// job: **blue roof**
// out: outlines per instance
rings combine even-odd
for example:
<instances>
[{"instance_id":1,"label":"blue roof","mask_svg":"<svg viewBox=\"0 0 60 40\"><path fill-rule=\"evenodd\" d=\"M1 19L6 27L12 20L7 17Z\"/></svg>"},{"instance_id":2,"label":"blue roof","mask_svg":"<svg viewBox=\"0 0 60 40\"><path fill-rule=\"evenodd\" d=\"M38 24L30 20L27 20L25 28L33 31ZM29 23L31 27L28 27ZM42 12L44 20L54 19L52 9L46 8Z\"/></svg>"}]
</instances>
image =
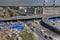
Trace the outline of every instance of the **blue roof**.
<instances>
[{"instance_id":1,"label":"blue roof","mask_svg":"<svg viewBox=\"0 0 60 40\"><path fill-rule=\"evenodd\" d=\"M4 24L4 26L8 27L12 24L6 24L8 23Z\"/></svg>"},{"instance_id":2,"label":"blue roof","mask_svg":"<svg viewBox=\"0 0 60 40\"><path fill-rule=\"evenodd\" d=\"M13 23L13 28L15 28L19 30L23 30L23 28L21 24L17 23L15 23L14 25Z\"/></svg>"},{"instance_id":3,"label":"blue roof","mask_svg":"<svg viewBox=\"0 0 60 40\"><path fill-rule=\"evenodd\" d=\"M51 17L53 18L49 18L48 20L56 20L56 17Z\"/></svg>"},{"instance_id":4,"label":"blue roof","mask_svg":"<svg viewBox=\"0 0 60 40\"><path fill-rule=\"evenodd\" d=\"M48 18L48 20L60 20L60 17L51 17L53 18Z\"/></svg>"},{"instance_id":5,"label":"blue roof","mask_svg":"<svg viewBox=\"0 0 60 40\"><path fill-rule=\"evenodd\" d=\"M0 22L0 24L4 24L4 22Z\"/></svg>"}]
</instances>

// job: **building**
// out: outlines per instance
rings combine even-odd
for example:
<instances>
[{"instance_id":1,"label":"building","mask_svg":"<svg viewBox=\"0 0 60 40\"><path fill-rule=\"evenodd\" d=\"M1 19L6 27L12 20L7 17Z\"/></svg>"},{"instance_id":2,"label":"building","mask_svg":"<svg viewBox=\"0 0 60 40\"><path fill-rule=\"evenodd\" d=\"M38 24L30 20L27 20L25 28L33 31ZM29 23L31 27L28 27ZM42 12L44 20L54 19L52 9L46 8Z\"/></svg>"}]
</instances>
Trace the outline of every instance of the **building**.
<instances>
[{"instance_id":1,"label":"building","mask_svg":"<svg viewBox=\"0 0 60 40\"><path fill-rule=\"evenodd\" d=\"M60 12L59 13L60 9L60 0L0 0L0 6L26 6L24 7L28 6L27 7L33 6L37 6L38 7L33 10L32 8L33 12L34 10L34 14L59 14ZM28 14L31 9L27 8L29 9ZM25 9L25 11L26 11L26 10Z\"/></svg>"},{"instance_id":2,"label":"building","mask_svg":"<svg viewBox=\"0 0 60 40\"><path fill-rule=\"evenodd\" d=\"M20 12L23 12L27 14L27 15L34 14L34 8L32 6L28 7L30 6L20 6L19 9Z\"/></svg>"},{"instance_id":3,"label":"building","mask_svg":"<svg viewBox=\"0 0 60 40\"><path fill-rule=\"evenodd\" d=\"M1 6L0 8L0 15L4 15L5 9L4 10Z\"/></svg>"}]
</instances>

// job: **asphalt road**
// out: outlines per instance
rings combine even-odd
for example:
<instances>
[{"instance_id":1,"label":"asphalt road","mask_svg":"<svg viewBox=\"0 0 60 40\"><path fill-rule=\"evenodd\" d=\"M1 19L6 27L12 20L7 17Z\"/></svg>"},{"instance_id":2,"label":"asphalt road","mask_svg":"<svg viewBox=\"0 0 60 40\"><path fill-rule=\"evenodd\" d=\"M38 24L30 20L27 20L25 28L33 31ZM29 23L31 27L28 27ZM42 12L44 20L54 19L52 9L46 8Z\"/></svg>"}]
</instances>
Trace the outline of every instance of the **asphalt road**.
<instances>
[{"instance_id":1,"label":"asphalt road","mask_svg":"<svg viewBox=\"0 0 60 40\"><path fill-rule=\"evenodd\" d=\"M44 27L39 23L39 21L37 20L37 24L36 21L32 21L27 23L28 27L30 27L30 29L34 32L40 37L40 40L52 40L52 39L50 39L49 37L52 37L53 39L56 40L57 38L59 38L59 35ZM46 35L48 37L47 39L44 37ZM55 39L56 38L56 39Z\"/></svg>"},{"instance_id":2,"label":"asphalt road","mask_svg":"<svg viewBox=\"0 0 60 40\"><path fill-rule=\"evenodd\" d=\"M22 16L10 17L4 18L0 18L0 22L2 20L18 20L27 19L31 19L36 18L34 19L39 18L43 17L39 15L38 15L35 15L31 16Z\"/></svg>"},{"instance_id":3,"label":"asphalt road","mask_svg":"<svg viewBox=\"0 0 60 40\"><path fill-rule=\"evenodd\" d=\"M35 25L32 21L32 24L29 24L30 29L32 29L32 31L36 33L40 38L40 40L46 40L41 34L41 29L42 25L40 28L40 25L36 24Z\"/></svg>"}]
</instances>

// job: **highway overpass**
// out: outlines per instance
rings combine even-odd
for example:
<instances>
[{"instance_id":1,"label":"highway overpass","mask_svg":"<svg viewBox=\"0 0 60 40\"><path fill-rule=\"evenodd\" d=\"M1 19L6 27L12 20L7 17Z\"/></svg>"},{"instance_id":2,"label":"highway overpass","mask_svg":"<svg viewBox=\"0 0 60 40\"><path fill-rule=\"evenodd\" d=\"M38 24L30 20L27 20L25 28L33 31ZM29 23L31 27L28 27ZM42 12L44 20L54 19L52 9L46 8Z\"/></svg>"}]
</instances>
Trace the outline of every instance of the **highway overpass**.
<instances>
[{"instance_id":1,"label":"highway overpass","mask_svg":"<svg viewBox=\"0 0 60 40\"><path fill-rule=\"evenodd\" d=\"M13 20L27 20L32 19L36 19L40 18L40 19L46 15L32 15L30 16L22 16L10 17L4 18L0 18L0 21L4 21Z\"/></svg>"},{"instance_id":2,"label":"highway overpass","mask_svg":"<svg viewBox=\"0 0 60 40\"><path fill-rule=\"evenodd\" d=\"M41 22L40 22L42 26L46 27L47 28L56 33L60 35L60 26L56 24L54 26L52 21L51 23L52 20L53 21L52 19L50 22L49 17L50 18L55 17L60 17L60 14L56 14L58 15L50 15L43 17Z\"/></svg>"}]
</instances>

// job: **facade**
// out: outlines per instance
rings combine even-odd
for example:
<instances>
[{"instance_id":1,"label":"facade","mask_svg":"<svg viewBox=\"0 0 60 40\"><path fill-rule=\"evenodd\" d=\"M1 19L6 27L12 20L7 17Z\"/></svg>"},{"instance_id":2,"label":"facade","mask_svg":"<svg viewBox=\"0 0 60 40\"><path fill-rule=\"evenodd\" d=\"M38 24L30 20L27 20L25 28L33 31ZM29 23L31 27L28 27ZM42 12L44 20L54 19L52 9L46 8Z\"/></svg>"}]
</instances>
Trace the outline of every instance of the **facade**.
<instances>
[{"instance_id":1,"label":"facade","mask_svg":"<svg viewBox=\"0 0 60 40\"><path fill-rule=\"evenodd\" d=\"M47 8L43 8L43 14L60 14L60 7L45 7Z\"/></svg>"},{"instance_id":2,"label":"facade","mask_svg":"<svg viewBox=\"0 0 60 40\"><path fill-rule=\"evenodd\" d=\"M31 6L30 7L26 6L28 7L23 7L20 9L19 7L19 10L25 12L27 14L31 14L40 15L44 14L42 15L48 14L46 15L50 14L48 15L56 14L60 14L60 7L41 7L37 6L36 8Z\"/></svg>"},{"instance_id":3,"label":"facade","mask_svg":"<svg viewBox=\"0 0 60 40\"><path fill-rule=\"evenodd\" d=\"M29 7L25 6L23 6L21 7L20 5L19 10L21 12L23 12L29 15L32 14L34 14L34 8L30 6L31 7L27 6Z\"/></svg>"},{"instance_id":4,"label":"facade","mask_svg":"<svg viewBox=\"0 0 60 40\"><path fill-rule=\"evenodd\" d=\"M4 10L1 6L0 8L0 15L4 15L5 9Z\"/></svg>"}]
</instances>

